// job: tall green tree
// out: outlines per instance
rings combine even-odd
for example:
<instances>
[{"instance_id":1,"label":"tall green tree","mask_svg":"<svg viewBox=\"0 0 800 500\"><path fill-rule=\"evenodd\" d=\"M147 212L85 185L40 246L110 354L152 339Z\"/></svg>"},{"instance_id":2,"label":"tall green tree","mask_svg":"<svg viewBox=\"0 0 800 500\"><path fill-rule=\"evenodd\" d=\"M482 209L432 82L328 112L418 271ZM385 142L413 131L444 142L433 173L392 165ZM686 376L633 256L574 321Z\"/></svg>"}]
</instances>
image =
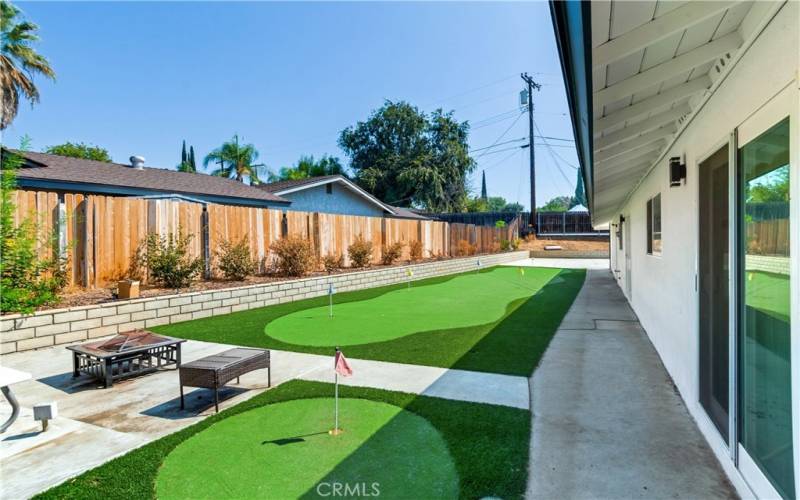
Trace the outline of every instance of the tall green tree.
<instances>
[{"instance_id":1,"label":"tall green tree","mask_svg":"<svg viewBox=\"0 0 800 500\"><path fill-rule=\"evenodd\" d=\"M194 151L193 146L190 146L189 155L189 164L193 172L197 171Z\"/></svg>"},{"instance_id":2,"label":"tall green tree","mask_svg":"<svg viewBox=\"0 0 800 500\"><path fill-rule=\"evenodd\" d=\"M106 162L112 162L112 158L106 149L88 144L82 143L77 143L68 142L61 144L47 147L44 151L45 153L63 156Z\"/></svg>"},{"instance_id":3,"label":"tall green tree","mask_svg":"<svg viewBox=\"0 0 800 500\"><path fill-rule=\"evenodd\" d=\"M259 171L264 167L264 164L258 164L254 162L258 159L259 154L253 144L240 144L239 135L234 135L231 141L227 141L207 155L204 159L204 166L207 167L211 164L216 164L217 168L211 172L211 175L233 178L240 182L244 182L245 177L249 178L251 184L256 184L260 182L258 176Z\"/></svg>"},{"instance_id":4,"label":"tall green tree","mask_svg":"<svg viewBox=\"0 0 800 500\"><path fill-rule=\"evenodd\" d=\"M406 102L387 101L382 107L371 114L368 119L342 131L338 143L350 159L350 167L358 183L379 198L393 204L418 207L435 212L460 211L464 209L468 200L467 175L475 169L475 161L469 156L467 141L469 126L467 122L459 123L453 119L452 112L446 114L440 109L435 111L429 116Z\"/></svg>"},{"instance_id":5,"label":"tall green tree","mask_svg":"<svg viewBox=\"0 0 800 500\"><path fill-rule=\"evenodd\" d=\"M581 205L585 207L588 207L584 185L583 177L580 168L577 173L577 180L576 187L573 199L574 206Z\"/></svg>"},{"instance_id":6,"label":"tall green tree","mask_svg":"<svg viewBox=\"0 0 800 500\"><path fill-rule=\"evenodd\" d=\"M485 200L487 199L488 195L487 196L487 191L486 180L485 171L482 171L482 179L481 194L481 198Z\"/></svg>"},{"instance_id":7,"label":"tall green tree","mask_svg":"<svg viewBox=\"0 0 800 500\"><path fill-rule=\"evenodd\" d=\"M346 170L342 165L339 158L325 155L321 159L315 160L313 156L301 156L297 163L292 167L282 167L277 174L270 171L268 180L271 182L289 180L294 180L333 175L340 175L347 176Z\"/></svg>"},{"instance_id":8,"label":"tall green tree","mask_svg":"<svg viewBox=\"0 0 800 500\"><path fill-rule=\"evenodd\" d=\"M186 146L186 141L184 140L182 144L181 161L177 168L178 171L182 172L195 173L196 171L196 167L194 163L193 151L193 147L190 147L189 153L187 153Z\"/></svg>"},{"instance_id":9,"label":"tall green tree","mask_svg":"<svg viewBox=\"0 0 800 500\"><path fill-rule=\"evenodd\" d=\"M0 130L6 129L17 115L21 95L33 105L38 102L40 97L39 91L33 81L33 77L38 74L55 81L55 73L47 59L43 56L37 53L33 46L39 39L37 25L29 21L20 18L20 10L6 0L0 0L0 88L2 96L0 98Z\"/></svg>"}]
</instances>

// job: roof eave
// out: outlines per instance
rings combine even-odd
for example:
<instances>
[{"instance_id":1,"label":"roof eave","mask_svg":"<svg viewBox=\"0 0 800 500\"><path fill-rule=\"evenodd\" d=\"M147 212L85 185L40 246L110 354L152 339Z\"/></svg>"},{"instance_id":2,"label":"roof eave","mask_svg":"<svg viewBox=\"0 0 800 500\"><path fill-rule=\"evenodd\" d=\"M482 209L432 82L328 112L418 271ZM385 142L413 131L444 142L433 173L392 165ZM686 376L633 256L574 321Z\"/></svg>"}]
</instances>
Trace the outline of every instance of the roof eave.
<instances>
[{"instance_id":1,"label":"roof eave","mask_svg":"<svg viewBox=\"0 0 800 500\"><path fill-rule=\"evenodd\" d=\"M550 0L551 16L565 84L576 147L585 186L588 207L594 218L593 147L593 136L591 128L593 121L591 46L591 2ZM594 220L594 223L603 222Z\"/></svg>"}]
</instances>

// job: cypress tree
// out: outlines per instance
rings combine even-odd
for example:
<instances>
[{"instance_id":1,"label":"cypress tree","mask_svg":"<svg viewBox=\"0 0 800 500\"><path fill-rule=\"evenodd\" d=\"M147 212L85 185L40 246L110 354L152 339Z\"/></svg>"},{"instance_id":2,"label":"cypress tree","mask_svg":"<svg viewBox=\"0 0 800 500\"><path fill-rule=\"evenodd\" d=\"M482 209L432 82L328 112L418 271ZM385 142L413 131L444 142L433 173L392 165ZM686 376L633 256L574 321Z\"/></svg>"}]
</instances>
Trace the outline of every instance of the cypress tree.
<instances>
[{"instance_id":1,"label":"cypress tree","mask_svg":"<svg viewBox=\"0 0 800 500\"><path fill-rule=\"evenodd\" d=\"M586 197L584 185L583 178L581 174L581 170L579 168L577 175L578 179L577 180L576 187L573 199L574 206L581 205L588 208L588 203Z\"/></svg>"},{"instance_id":2,"label":"cypress tree","mask_svg":"<svg viewBox=\"0 0 800 500\"><path fill-rule=\"evenodd\" d=\"M482 179L481 198L484 200L488 199L486 182L485 171L482 171Z\"/></svg>"},{"instance_id":3,"label":"cypress tree","mask_svg":"<svg viewBox=\"0 0 800 500\"><path fill-rule=\"evenodd\" d=\"M186 143L184 139L183 141L182 146L181 160L181 164L185 164L187 161Z\"/></svg>"},{"instance_id":4,"label":"cypress tree","mask_svg":"<svg viewBox=\"0 0 800 500\"><path fill-rule=\"evenodd\" d=\"M195 154L194 153L193 146L190 146L189 155L189 163L192 172L196 172Z\"/></svg>"}]
</instances>

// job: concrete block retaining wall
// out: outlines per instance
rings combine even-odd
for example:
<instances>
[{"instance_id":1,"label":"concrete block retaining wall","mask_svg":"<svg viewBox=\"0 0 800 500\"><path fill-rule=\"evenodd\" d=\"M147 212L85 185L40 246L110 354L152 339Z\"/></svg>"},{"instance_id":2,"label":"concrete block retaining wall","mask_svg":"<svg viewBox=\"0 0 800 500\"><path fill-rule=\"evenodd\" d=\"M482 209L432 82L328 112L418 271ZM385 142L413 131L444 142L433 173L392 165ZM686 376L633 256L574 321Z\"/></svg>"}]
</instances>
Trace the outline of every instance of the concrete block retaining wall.
<instances>
[{"instance_id":1,"label":"concrete block retaining wall","mask_svg":"<svg viewBox=\"0 0 800 500\"><path fill-rule=\"evenodd\" d=\"M457 273L476 268L478 258L485 267L529 257L527 250L475 257L461 258L404 266L301 279L226 289L212 290L113 302L87 306L42 311L26 316L16 314L4 316L0 319L0 353L6 354L103 337L138 328L146 328L224 314L319 296L327 293L329 283L333 283L338 292L350 291L387 285L406 281L406 269L412 268L414 280Z\"/></svg>"},{"instance_id":2,"label":"concrete block retaining wall","mask_svg":"<svg viewBox=\"0 0 800 500\"><path fill-rule=\"evenodd\" d=\"M766 256L750 254L745 256L745 269L749 271L761 271L776 274L790 275L790 261L789 257L771 256Z\"/></svg>"}]
</instances>

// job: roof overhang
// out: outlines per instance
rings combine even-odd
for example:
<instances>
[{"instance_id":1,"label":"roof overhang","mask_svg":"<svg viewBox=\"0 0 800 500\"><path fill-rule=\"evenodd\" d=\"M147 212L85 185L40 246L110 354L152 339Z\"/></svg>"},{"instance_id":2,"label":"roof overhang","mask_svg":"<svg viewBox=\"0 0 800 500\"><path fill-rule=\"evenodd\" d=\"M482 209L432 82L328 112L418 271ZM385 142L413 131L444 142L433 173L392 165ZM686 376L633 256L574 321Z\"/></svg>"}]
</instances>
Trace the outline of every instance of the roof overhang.
<instances>
[{"instance_id":1,"label":"roof overhang","mask_svg":"<svg viewBox=\"0 0 800 500\"><path fill-rule=\"evenodd\" d=\"M586 183L589 206L595 226L606 223L617 215L650 171L665 160L672 145L699 112L763 28L785 2L755 2L735 0L667 2L653 0L589 2L551 0L550 5L581 167Z\"/></svg>"},{"instance_id":2,"label":"roof overhang","mask_svg":"<svg viewBox=\"0 0 800 500\"><path fill-rule=\"evenodd\" d=\"M273 192L276 196L281 196L313 188L333 183L340 183L350 190L393 216L397 214L394 208L384 203L345 177L327 177L315 182L311 182L289 187Z\"/></svg>"}]
</instances>

